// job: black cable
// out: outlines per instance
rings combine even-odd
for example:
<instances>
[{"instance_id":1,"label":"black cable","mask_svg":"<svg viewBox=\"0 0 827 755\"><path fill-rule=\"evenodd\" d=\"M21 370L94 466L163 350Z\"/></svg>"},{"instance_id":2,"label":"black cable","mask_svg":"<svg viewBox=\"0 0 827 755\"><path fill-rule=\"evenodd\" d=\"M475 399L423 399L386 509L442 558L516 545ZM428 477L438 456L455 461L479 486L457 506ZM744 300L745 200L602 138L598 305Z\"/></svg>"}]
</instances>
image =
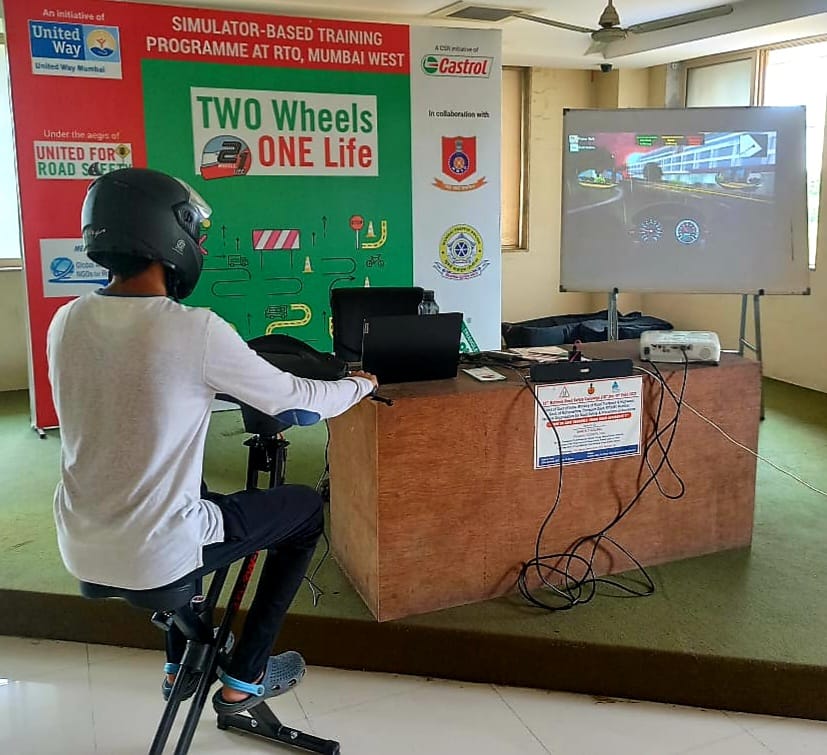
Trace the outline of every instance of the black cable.
<instances>
[{"instance_id":1,"label":"black cable","mask_svg":"<svg viewBox=\"0 0 827 755\"><path fill-rule=\"evenodd\" d=\"M329 556L331 548L327 532L323 530L322 535L325 542L325 549L319 562L308 577L307 574L304 578L308 583L311 594L314 607L317 607L320 600L326 593L319 587L315 581L316 576Z\"/></svg>"},{"instance_id":2,"label":"black cable","mask_svg":"<svg viewBox=\"0 0 827 755\"><path fill-rule=\"evenodd\" d=\"M329 450L331 441L331 437L329 421L325 419L326 435L326 440L324 454L324 469L316 486L316 491L320 492L324 482L329 476Z\"/></svg>"},{"instance_id":3,"label":"black cable","mask_svg":"<svg viewBox=\"0 0 827 755\"><path fill-rule=\"evenodd\" d=\"M656 477L655 482L661 495L668 500L678 500L684 496L686 491L685 483L681 476L676 472L660 439L658 437L658 445L662 455L666 461L666 465L673 478L677 481L679 488L678 493L668 493L661 484L660 479ZM679 402L677 398L660 371L654 363L651 364L661 385L660 400L662 404L664 397L664 388L668 391L671 397L676 402L676 413L680 413L682 406L682 401ZM650 473L655 473L648 455L646 455L645 460ZM688 367L688 361L684 352L684 357Z\"/></svg>"},{"instance_id":4,"label":"black cable","mask_svg":"<svg viewBox=\"0 0 827 755\"><path fill-rule=\"evenodd\" d=\"M616 580L605 578L593 579L592 589L591 596L596 590L597 584L605 584L619 589L633 595L639 594L646 595L654 593L654 584L645 569L631 554L608 535L609 530L625 518L640 499L652 482L658 480L657 476L665 463L669 461L669 453L674 439L687 380L688 361L685 360L684 373L680 398L677 398L662 378L660 385L659 409L655 419L653 437L645 444L644 456L647 460L649 453L655 442L663 448L663 455L660 461L647 480L627 506L600 532L592 536L594 543L589 561L589 570L593 578L593 565L597 550L602 540L606 540L614 545L629 558L640 571L645 580L646 590L642 593L632 590ZM676 414L664 428L660 429L660 420L662 413L664 388L668 390L676 403ZM662 444L661 437L668 433L669 438L664 448ZM591 539L587 537L578 542L576 548Z\"/></svg>"},{"instance_id":5,"label":"black cable","mask_svg":"<svg viewBox=\"0 0 827 755\"><path fill-rule=\"evenodd\" d=\"M609 535L610 530L625 518L638 502L653 481L657 483L659 490L664 491L657 478L665 463L681 487L680 495L671 494L665 497L674 499L684 494L685 486L669 460L669 454L675 435L685 392L688 374L688 361L684 354L684 370L682 387L677 397L659 372L660 392L652 436L644 445L644 456L651 474L629 503L600 531L578 539L570 551L562 553L540 554L544 533L560 505L563 481L563 455L562 442L554 423L525 374L516 370L554 431L558 447L558 484L554 502L538 531L535 541L534 558L522 564L517 582L520 593L531 604L549 611L569 610L594 598L599 585L603 584L634 596L646 596L655 592L655 585L645 568L629 551ZM643 589L635 589L615 579L595 576L594 563L599 547L604 541L612 545L629 559L644 579ZM543 587L547 588L563 603L551 604L536 596L527 583L531 571L536 573ZM661 429L660 425L665 395L668 391L676 406L675 416ZM656 443L661 451L661 460L653 467L648 455ZM586 557L578 552L592 540L591 554ZM573 575L572 568L576 564L583 568L584 572L580 577ZM553 583L548 580L553 574L563 578L562 585ZM665 444L661 438L668 434ZM564 561L565 567L558 565Z\"/></svg>"},{"instance_id":6,"label":"black cable","mask_svg":"<svg viewBox=\"0 0 827 755\"><path fill-rule=\"evenodd\" d=\"M318 563L309 575L305 575L304 580L307 581L311 594L314 608L318 606L320 599L326 594L315 581L318 574L330 554L331 550L330 541L326 531L323 529L322 536L325 543L325 549ZM329 476L329 451L331 439L329 422L325 419L325 425L327 434L325 446L324 457L325 463L324 470L316 486L316 493L320 491L324 482ZM325 527L327 518L325 516Z\"/></svg>"},{"instance_id":7,"label":"black cable","mask_svg":"<svg viewBox=\"0 0 827 755\"><path fill-rule=\"evenodd\" d=\"M660 375L661 399L665 388L676 402L676 414L663 429L659 429L660 416L663 401L659 401L659 411L656 417L653 437L646 444L644 450L644 457L648 459L648 454L655 442L662 446L660 436L668 432L669 436L660 462L632 500L611 522L599 532L578 541L578 548L581 542L594 538L595 542L589 564L592 565L600 540L605 539L612 543L628 556L641 571L651 589L647 594L654 592L654 585L642 565L614 540L607 535L608 531L622 520L638 502L652 482L657 481L657 476L668 459L668 454L674 440L687 381L688 367L688 361L684 354L684 372L681 392L677 398L671 390L665 380ZM608 584L631 593L636 594L620 583L607 578L597 578L594 582Z\"/></svg>"}]
</instances>

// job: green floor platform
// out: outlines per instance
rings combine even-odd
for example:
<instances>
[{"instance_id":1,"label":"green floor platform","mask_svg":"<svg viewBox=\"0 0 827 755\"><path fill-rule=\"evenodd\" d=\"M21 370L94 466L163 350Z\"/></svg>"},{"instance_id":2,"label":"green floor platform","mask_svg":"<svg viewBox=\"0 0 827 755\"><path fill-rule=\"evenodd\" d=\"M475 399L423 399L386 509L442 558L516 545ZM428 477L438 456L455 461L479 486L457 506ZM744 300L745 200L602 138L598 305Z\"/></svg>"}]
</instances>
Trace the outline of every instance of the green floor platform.
<instances>
[{"instance_id":1,"label":"green floor platform","mask_svg":"<svg viewBox=\"0 0 827 755\"><path fill-rule=\"evenodd\" d=\"M827 720L827 499L759 462L755 532L752 549L687 560L652 569L658 592L647 599L625 599L602 596L590 604L564 614L546 615L511 597L386 624L377 624L331 558L324 563L317 580L326 593L316 607L304 587L292 609L280 643L301 650L310 663L545 688ZM162 638L142 614L119 602L90 602L78 597L75 581L63 570L56 547L50 500L58 474L59 438L56 431L41 441L30 427L26 393L0 393L0 629L0 633L159 648ZM767 417L761 428L761 453L822 489L827 489L827 396L770 381L765 384ZM206 478L212 489L226 492L243 486L246 451L239 412L214 414L206 457ZM315 484L323 466L324 427L292 431L288 470L290 481Z\"/></svg>"}]
</instances>

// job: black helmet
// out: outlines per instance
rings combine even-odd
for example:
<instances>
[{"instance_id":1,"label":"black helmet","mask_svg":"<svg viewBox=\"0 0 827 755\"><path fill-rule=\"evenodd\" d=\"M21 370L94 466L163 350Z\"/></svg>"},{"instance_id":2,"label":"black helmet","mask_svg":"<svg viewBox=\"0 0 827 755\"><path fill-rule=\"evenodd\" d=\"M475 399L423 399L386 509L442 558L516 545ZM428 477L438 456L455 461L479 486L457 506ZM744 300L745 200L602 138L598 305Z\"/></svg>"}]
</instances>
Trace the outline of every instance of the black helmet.
<instances>
[{"instance_id":1,"label":"black helmet","mask_svg":"<svg viewBox=\"0 0 827 755\"><path fill-rule=\"evenodd\" d=\"M183 181L160 172L141 168L124 168L99 177L89 188L82 208L81 222L85 253L95 262L110 270L118 268L118 258L128 257L160 262L167 270L167 292L175 299L185 298L193 291L201 273L204 252L201 247L201 225L209 217L211 210L201 197Z\"/></svg>"}]
</instances>

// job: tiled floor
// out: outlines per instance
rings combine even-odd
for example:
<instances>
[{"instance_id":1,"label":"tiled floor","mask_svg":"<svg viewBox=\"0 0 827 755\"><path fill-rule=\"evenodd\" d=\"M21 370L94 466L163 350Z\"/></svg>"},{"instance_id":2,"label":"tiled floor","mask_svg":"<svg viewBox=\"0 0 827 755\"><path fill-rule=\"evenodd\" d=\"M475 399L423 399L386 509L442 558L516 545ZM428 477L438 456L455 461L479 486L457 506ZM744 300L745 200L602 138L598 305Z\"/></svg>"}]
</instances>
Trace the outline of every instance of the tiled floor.
<instances>
[{"instance_id":1,"label":"tiled floor","mask_svg":"<svg viewBox=\"0 0 827 755\"><path fill-rule=\"evenodd\" d=\"M822 755L827 752L827 723L732 714L643 703L597 700L586 696L314 668L297 690L271 702L275 712L287 723L341 742L343 755L549 755L769 755ZM162 706L159 688L163 660L160 653L89 645L0 637L0 752L4 755L125 755L145 753ZM206 709L191 751L195 755L291 752L242 735L218 731L210 708Z\"/></svg>"}]
</instances>

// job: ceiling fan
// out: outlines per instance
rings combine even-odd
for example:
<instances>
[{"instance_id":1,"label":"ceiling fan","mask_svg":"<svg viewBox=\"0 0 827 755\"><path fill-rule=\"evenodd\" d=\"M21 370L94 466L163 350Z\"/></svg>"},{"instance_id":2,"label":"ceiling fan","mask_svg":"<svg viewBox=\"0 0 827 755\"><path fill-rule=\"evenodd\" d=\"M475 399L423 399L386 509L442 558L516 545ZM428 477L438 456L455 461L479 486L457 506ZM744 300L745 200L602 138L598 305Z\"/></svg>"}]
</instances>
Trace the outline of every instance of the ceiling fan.
<instances>
[{"instance_id":1,"label":"ceiling fan","mask_svg":"<svg viewBox=\"0 0 827 755\"><path fill-rule=\"evenodd\" d=\"M734 6L725 4L636 24L624 28L620 26L620 18L612 0L609 0L598 21L599 28L595 30L518 12L512 15L518 18L578 32L591 34L592 43L586 54L600 52L610 43L624 39L630 34L640 34L661 30L731 14Z\"/></svg>"},{"instance_id":2,"label":"ceiling fan","mask_svg":"<svg viewBox=\"0 0 827 755\"><path fill-rule=\"evenodd\" d=\"M671 28L731 14L734 6L725 4L662 18L621 28L619 15L612 0L609 0L598 21L599 28L594 29L532 15L518 10L485 6L468 6L463 3L455 4L465 6L445 15L484 21L499 21L509 18L517 18L571 31L590 34L592 43L585 55L603 51L608 44L625 39L631 34L641 34Z\"/></svg>"}]
</instances>

